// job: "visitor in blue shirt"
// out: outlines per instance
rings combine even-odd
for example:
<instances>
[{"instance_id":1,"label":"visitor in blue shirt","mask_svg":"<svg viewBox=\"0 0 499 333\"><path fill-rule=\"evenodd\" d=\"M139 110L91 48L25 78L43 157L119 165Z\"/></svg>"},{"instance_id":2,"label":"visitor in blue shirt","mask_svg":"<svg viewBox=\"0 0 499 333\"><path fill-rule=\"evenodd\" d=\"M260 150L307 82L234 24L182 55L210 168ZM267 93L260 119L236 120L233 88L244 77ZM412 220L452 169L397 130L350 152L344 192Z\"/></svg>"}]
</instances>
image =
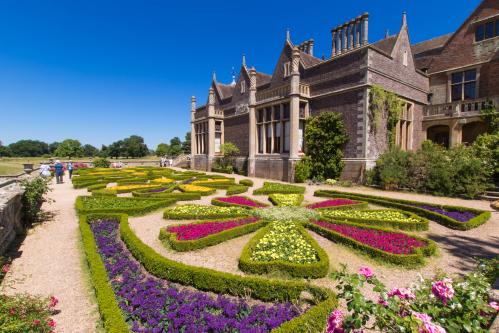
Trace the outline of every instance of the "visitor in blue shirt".
<instances>
[{"instance_id":1,"label":"visitor in blue shirt","mask_svg":"<svg viewBox=\"0 0 499 333\"><path fill-rule=\"evenodd\" d=\"M67 163L67 168L69 176L69 180L70 179L72 178L73 168L73 164L71 160Z\"/></svg>"},{"instance_id":2,"label":"visitor in blue shirt","mask_svg":"<svg viewBox=\"0 0 499 333\"><path fill-rule=\"evenodd\" d=\"M59 184L63 182L63 178L64 168L62 163L58 160L57 159L54 167L55 169L56 180L57 184Z\"/></svg>"}]
</instances>

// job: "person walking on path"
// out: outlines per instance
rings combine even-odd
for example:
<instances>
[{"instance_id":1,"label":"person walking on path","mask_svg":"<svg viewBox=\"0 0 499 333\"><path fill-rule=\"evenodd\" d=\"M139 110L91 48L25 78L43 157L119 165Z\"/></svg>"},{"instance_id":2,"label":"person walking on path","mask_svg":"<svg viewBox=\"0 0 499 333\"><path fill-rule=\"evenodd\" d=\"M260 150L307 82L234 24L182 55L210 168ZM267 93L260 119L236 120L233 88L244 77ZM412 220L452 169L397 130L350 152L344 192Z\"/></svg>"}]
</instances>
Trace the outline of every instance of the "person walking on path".
<instances>
[{"instance_id":1,"label":"person walking on path","mask_svg":"<svg viewBox=\"0 0 499 333\"><path fill-rule=\"evenodd\" d=\"M42 178L46 178L50 177L50 166L48 164L44 163L43 162L40 166L40 176L44 177Z\"/></svg>"},{"instance_id":2,"label":"person walking on path","mask_svg":"<svg viewBox=\"0 0 499 333\"><path fill-rule=\"evenodd\" d=\"M73 168L73 164L71 160L67 163L67 168L69 176L69 180L70 179L72 178Z\"/></svg>"},{"instance_id":3,"label":"person walking on path","mask_svg":"<svg viewBox=\"0 0 499 333\"><path fill-rule=\"evenodd\" d=\"M61 184L63 181L63 177L64 167L60 160L56 160L55 166L54 167L55 171L56 179L57 184Z\"/></svg>"}]
</instances>

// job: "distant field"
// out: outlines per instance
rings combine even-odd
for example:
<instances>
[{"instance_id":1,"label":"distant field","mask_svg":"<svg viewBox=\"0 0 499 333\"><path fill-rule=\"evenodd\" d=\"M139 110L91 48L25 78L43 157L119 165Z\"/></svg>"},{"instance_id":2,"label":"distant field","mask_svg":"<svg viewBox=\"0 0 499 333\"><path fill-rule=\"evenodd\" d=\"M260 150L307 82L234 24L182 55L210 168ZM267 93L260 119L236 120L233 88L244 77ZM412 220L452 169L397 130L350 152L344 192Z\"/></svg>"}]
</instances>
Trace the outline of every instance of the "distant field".
<instances>
[{"instance_id":1,"label":"distant field","mask_svg":"<svg viewBox=\"0 0 499 333\"><path fill-rule=\"evenodd\" d=\"M39 166L40 162L49 160L47 158L35 157L29 157L25 158L0 158L0 176L15 175L23 172L23 164L28 163L33 163L35 168ZM142 158L136 159L128 159L124 158L116 159L124 162L136 160L158 160L157 156L147 156ZM71 161L87 161L92 160L89 158L76 158ZM115 161L115 159L110 159L110 161Z\"/></svg>"}]
</instances>

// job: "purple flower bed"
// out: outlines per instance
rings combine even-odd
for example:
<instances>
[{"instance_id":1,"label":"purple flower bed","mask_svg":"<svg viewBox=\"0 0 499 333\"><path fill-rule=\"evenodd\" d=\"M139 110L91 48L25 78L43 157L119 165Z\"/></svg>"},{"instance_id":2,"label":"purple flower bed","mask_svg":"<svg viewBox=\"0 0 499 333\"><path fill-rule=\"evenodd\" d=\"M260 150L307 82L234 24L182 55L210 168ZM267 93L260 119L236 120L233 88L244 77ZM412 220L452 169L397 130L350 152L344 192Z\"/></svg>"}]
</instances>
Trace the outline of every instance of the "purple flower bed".
<instances>
[{"instance_id":1,"label":"purple flower bed","mask_svg":"<svg viewBox=\"0 0 499 333\"><path fill-rule=\"evenodd\" d=\"M169 189L171 187L161 187L163 188L152 189L147 192L151 193L157 193L162 192Z\"/></svg>"},{"instance_id":2,"label":"purple flower bed","mask_svg":"<svg viewBox=\"0 0 499 333\"><path fill-rule=\"evenodd\" d=\"M209 235L218 233L222 231L230 229L247 224L256 222L260 219L256 217L248 217L250 218L245 218L234 220L219 222L214 221L198 224L189 224L177 226L171 226L167 228L167 231L171 233L175 233L177 240L194 240L205 237Z\"/></svg>"},{"instance_id":3,"label":"purple flower bed","mask_svg":"<svg viewBox=\"0 0 499 333\"><path fill-rule=\"evenodd\" d=\"M395 254L412 254L416 248L425 247L426 243L422 241L404 234L400 233L369 229L359 228L354 226L339 224L335 224L322 221L314 221L313 223L323 228L331 230L341 234L342 235L353 239L359 242L384 251Z\"/></svg>"},{"instance_id":4,"label":"purple flower bed","mask_svg":"<svg viewBox=\"0 0 499 333\"><path fill-rule=\"evenodd\" d=\"M222 202L240 205L259 208L266 207L264 204L255 201L245 197L241 196L230 196L232 197L218 198L217 199L217 200Z\"/></svg>"},{"instance_id":5,"label":"purple flower bed","mask_svg":"<svg viewBox=\"0 0 499 333\"><path fill-rule=\"evenodd\" d=\"M308 205L307 208L312 209L317 209L324 208L341 206L345 205L358 204L359 202L347 199L343 199L339 198L337 199L332 199Z\"/></svg>"},{"instance_id":6,"label":"purple flower bed","mask_svg":"<svg viewBox=\"0 0 499 333\"><path fill-rule=\"evenodd\" d=\"M268 332L300 314L300 310L291 304L261 305L248 305L244 300L226 297L221 295L214 297L205 292L181 290L171 286L168 281L156 278L143 272L139 263L133 258L119 238L119 223L112 220L103 220L90 223L97 244L98 250L102 258L118 302L134 332Z\"/></svg>"},{"instance_id":7,"label":"purple flower bed","mask_svg":"<svg viewBox=\"0 0 499 333\"><path fill-rule=\"evenodd\" d=\"M464 212L459 211L445 210L445 209L433 206L420 204L411 204L411 206L431 211L448 217L460 222L468 222L468 221L476 216L477 215L473 213L468 211L462 211Z\"/></svg>"}]
</instances>

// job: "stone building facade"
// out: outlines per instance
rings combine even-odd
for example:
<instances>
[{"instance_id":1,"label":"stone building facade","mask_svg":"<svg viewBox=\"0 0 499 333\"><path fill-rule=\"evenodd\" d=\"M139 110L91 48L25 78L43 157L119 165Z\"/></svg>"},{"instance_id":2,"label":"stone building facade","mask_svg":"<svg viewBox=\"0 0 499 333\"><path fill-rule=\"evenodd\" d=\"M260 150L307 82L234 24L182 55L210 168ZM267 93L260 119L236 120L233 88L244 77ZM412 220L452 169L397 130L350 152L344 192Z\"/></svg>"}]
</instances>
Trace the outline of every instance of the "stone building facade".
<instances>
[{"instance_id":1,"label":"stone building facade","mask_svg":"<svg viewBox=\"0 0 499 333\"><path fill-rule=\"evenodd\" d=\"M313 53L315 40L311 39L297 45L293 44L288 33L273 73L268 75L247 66L245 56L238 74L230 84L222 84L213 76L206 105L198 107L194 96L191 102L191 168L209 171L220 154L220 144L230 141L239 147L241 155L237 162L252 176L292 181L294 174L294 166L303 155L303 136L306 118L325 112L337 112L341 114L349 135L349 140L344 151L345 167L342 178L361 181L364 173L388 147L386 119L381 119L381 126L374 126L370 102L372 86L378 86L396 94L403 103L403 111L396 126L396 145L407 150L417 149L423 140L430 139L443 144L454 144L473 141L485 128L478 115L487 98L498 102L499 52L499 2L492 0L484 0L455 33L411 45L405 12L398 33L373 43L369 43L368 34L369 15L365 13L331 30L331 55L326 59L316 58ZM494 26L490 35L490 21Z\"/></svg>"}]
</instances>

